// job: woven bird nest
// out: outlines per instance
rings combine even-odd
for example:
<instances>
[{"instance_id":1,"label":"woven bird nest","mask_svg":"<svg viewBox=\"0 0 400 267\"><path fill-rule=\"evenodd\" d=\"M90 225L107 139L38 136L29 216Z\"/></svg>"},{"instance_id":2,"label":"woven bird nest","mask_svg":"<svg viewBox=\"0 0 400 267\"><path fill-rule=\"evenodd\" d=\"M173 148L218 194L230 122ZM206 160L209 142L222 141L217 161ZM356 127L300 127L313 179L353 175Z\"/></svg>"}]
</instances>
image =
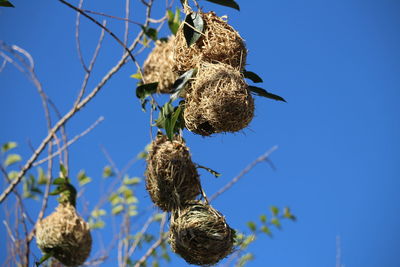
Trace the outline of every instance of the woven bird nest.
<instances>
[{"instance_id":1,"label":"woven bird nest","mask_svg":"<svg viewBox=\"0 0 400 267\"><path fill-rule=\"evenodd\" d=\"M196 167L192 161L189 150L180 136L175 136L173 142L169 141L167 137L159 134L152 144L147 158L146 181L146 187L153 202L164 211L171 211L180 207L188 201L195 199L201 192L200 180Z\"/></svg>"},{"instance_id":2,"label":"woven bird nest","mask_svg":"<svg viewBox=\"0 0 400 267\"><path fill-rule=\"evenodd\" d=\"M82 265L88 257L91 251L92 241L89 226L77 213L74 206L67 204L59 204L55 211L47 217L38 223L36 230L36 241L39 248L45 253L52 253L53 257L66 266L75 266Z\"/></svg>"},{"instance_id":3,"label":"woven bird nest","mask_svg":"<svg viewBox=\"0 0 400 267\"><path fill-rule=\"evenodd\" d=\"M159 82L157 91L160 93L171 93L172 86L177 78L177 75L172 72L173 58L173 49L174 37L170 37L167 42L157 41L156 45L152 51L148 56L143 65L143 73L144 79L146 83Z\"/></svg>"},{"instance_id":4,"label":"woven bird nest","mask_svg":"<svg viewBox=\"0 0 400 267\"><path fill-rule=\"evenodd\" d=\"M187 205L184 209L175 212L172 216L169 234L170 242L172 250L183 258L187 263L205 266L210 266L215 264L227 256L233 251L234 235L234 230L230 228L222 214L210 206L197 201L193 201Z\"/></svg>"},{"instance_id":5,"label":"woven bird nest","mask_svg":"<svg viewBox=\"0 0 400 267\"><path fill-rule=\"evenodd\" d=\"M217 16L214 12L201 13L205 29L201 37L196 43L189 47L187 45L183 32L184 23L182 23L176 35L173 48L174 65L173 70L179 74L181 74L188 70L197 66L199 62L204 61L214 63L219 62L227 64L242 71L246 61L247 51L243 40L237 31L236 31L221 18Z\"/></svg>"},{"instance_id":6,"label":"woven bird nest","mask_svg":"<svg viewBox=\"0 0 400 267\"><path fill-rule=\"evenodd\" d=\"M195 133L205 136L221 132L236 132L248 126L254 116L254 101L240 72L229 65L223 64L218 64L202 63L198 71L197 75L188 91L185 102L184 118L187 129Z\"/></svg>"}]
</instances>

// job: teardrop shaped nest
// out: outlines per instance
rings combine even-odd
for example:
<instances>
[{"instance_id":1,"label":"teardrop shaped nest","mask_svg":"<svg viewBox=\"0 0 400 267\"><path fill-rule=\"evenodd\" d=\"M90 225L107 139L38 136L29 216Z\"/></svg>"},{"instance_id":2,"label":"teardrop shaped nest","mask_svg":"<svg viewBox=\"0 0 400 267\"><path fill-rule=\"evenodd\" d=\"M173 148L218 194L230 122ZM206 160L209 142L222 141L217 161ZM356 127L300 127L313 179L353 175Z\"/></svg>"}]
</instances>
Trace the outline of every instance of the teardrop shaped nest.
<instances>
[{"instance_id":1,"label":"teardrop shaped nest","mask_svg":"<svg viewBox=\"0 0 400 267\"><path fill-rule=\"evenodd\" d=\"M175 211L172 215L169 233L169 240L172 250L183 258L187 263L205 266L209 266L214 265L233 252L235 231L229 227L223 215L209 205L204 204L199 201L194 201L189 203L181 210Z\"/></svg>"},{"instance_id":2,"label":"teardrop shaped nest","mask_svg":"<svg viewBox=\"0 0 400 267\"><path fill-rule=\"evenodd\" d=\"M190 152L183 139L179 135L175 135L172 142L164 135L159 134L152 144L147 159L147 166L145 174L146 178L146 188L149 193L152 200L158 207L164 211L170 211L179 208L187 202L196 198L201 192L201 188L199 176L195 164L192 162Z\"/></svg>"},{"instance_id":3,"label":"teardrop shaped nest","mask_svg":"<svg viewBox=\"0 0 400 267\"><path fill-rule=\"evenodd\" d=\"M91 251L92 243L92 239L88 223L85 222L77 213L75 207L69 204L59 204L54 212L39 222L36 228L36 243L43 253L53 253L53 257L66 266L75 266L82 265L88 257Z\"/></svg>"},{"instance_id":4,"label":"teardrop shaped nest","mask_svg":"<svg viewBox=\"0 0 400 267\"><path fill-rule=\"evenodd\" d=\"M238 70L228 65L219 63L219 64L202 63L198 69L198 72L186 95L185 103L184 118L187 129L193 132L204 136L208 136L214 133L227 132L237 132L247 127L254 117L254 100L242 75Z\"/></svg>"},{"instance_id":5,"label":"teardrop shaped nest","mask_svg":"<svg viewBox=\"0 0 400 267\"><path fill-rule=\"evenodd\" d=\"M176 35L173 48L173 55L174 61L173 70L180 75L189 70L195 67L202 61L213 63L219 62L227 64L240 70L244 68L246 61L247 51L243 40L237 31L236 31L224 20L213 12L209 12L207 13L201 13L205 29L202 35L196 43L188 47L183 32L184 21L180 26Z\"/></svg>"},{"instance_id":6,"label":"teardrop shaped nest","mask_svg":"<svg viewBox=\"0 0 400 267\"><path fill-rule=\"evenodd\" d=\"M171 93L172 86L177 78L177 75L172 71L173 61L174 63L173 55L173 51L174 37L170 37L167 41L163 41L157 40L154 48L149 54L143 65L143 77L146 83L158 82L157 92L167 94Z\"/></svg>"}]
</instances>

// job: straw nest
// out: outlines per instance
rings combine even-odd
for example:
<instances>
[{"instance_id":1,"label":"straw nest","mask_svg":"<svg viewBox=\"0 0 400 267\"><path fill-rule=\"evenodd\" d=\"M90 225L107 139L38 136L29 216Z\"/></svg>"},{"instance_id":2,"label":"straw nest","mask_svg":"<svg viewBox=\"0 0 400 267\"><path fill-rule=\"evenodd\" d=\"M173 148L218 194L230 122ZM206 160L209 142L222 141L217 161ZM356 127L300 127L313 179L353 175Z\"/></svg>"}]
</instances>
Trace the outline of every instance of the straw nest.
<instances>
[{"instance_id":1,"label":"straw nest","mask_svg":"<svg viewBox=\"0 0 400 267\"><path fill-rule=\"evenodd\" d=\"M91 250L92 240L88 224L77 214L75 207L69 204L59 204L56 211L38 223L36 230L36 241L39 248L45 253L52 253L53 257L66 266L75 266L82 265L88 257Z\"/></svg>"},{"instance_id":2,"label":"straw nest","mask_svg":"<svg viewBox=\"0 0 400 267\"><path fill-rule=\"evenodd\" d=\"M204 136L208 136L214 133L225 132L236 132L248 126L254 116L254 101L240 72L229 65L223 64L217 64L203 63L200 67L197 75L187 93L185 103L184 119L187 129L193 132Z\"/></svg>"},{"instance_id":3,"label":"straw nest","mask_svg":"<svg viewBox=\"0 0 400 267\"><path fill-rule=\"evenodd\" d=\"M214 63L219 62L227 64L241 70L244 66L246 61L247 51L243 40L237 31L236 31L221 18L217 16L214 12L210 12L206 13L202 13L201 15L203 19L205 29L201 37L196 43L189 47L188 47L184 36L183 29L184 23L182 23L176 35L173 51L174 63L173 70L179 74L181 74L190 69L196 67L199 62L204 61Z\"/></svg>"},{"instance_id":4,"label":"straw nest","mask_svg":"<svg viewBox=\"0 0 400 267\"><path fill-rule=\"evenodd\" d=\"M173 142L169 141L167 137L159 134L152 144L147 158L146 181L146 187L153 202L164 211L171 211L180 207L188 201L195 199L201 192L200 180L196 167L192 161L189 150L180 136L175 136Z\"/></svg>"},{"instance_id":5,"label":"straw nest","mask_svg":"<svg viewBox=\"0 0 400 267\"><path fill-rule=\"evenodd\" d=\"M172 86L177 78L177 75L172 72L173 58L173 47L174 37L170 37L167 42L157 41L154 48L145 61L143 67L143 73L144 79L147 83L158 82L158 93L171 93Z\"/></svg>"},{"instance_id":6,"label":"straw nest","mask_svg":"<svg viewBox=\"0 0 400 267\"><path fill-rule=\"evenodd\" d=\"M230 228L222 214L210 206L194 200L183 209L175 212L172 216L169 235L171 247L173 251L181 256L187 263L205 266L210 266L215 264L227 256L233 251L234 237L234 230Z\"/></svg>"}]
</instances>

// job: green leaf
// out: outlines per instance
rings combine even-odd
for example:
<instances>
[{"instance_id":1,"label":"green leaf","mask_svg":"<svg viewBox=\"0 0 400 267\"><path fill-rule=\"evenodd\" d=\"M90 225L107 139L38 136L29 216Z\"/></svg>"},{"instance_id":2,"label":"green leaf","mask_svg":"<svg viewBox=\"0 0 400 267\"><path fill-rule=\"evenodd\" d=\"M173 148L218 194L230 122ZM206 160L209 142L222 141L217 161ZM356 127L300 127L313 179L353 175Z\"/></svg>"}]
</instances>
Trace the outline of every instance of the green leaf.
<instances>
[{"instance_id":1,"label":"green leaf","mask_svg":"<svg viewBox=\"0 0 400 267\"><path fill-rule=\"evenodd\" d=\"M123 181L124 184L127 185L135 185L139 183L140 183L141 179L142 178L136 177L131 178L125 177Z\"/></svg>"},{"instance_id":2,"label":"green leaf","mask_svg":"<svg viewBox=\"0 0 400 267\"><path fill-rule=\"evenodd\" d=\"M283 217L286 218L287 218L293 221L296 221L296 217L292 214L289 207L285 207L283 213Z\"/></svg>"},{"instance_id":3,"label":"green leaf","mask_svg":"<svg viewBox=\"0 0 400 267\"><path fill-rule=\"evenodd\" d=\"M266 90L259 87L253 86L248 86L248 89L257 95L260 96L272 99L274 100L286 102L287 101L283 98L277 95L267 92Z\"/></svg>"},{"instance_id":4,"label":"green leaf","mask_svg":"<svg viewBox=\"0 0 400 267\"><path fill-rule=\"evenodd\" d=\"M132 217L137 215L138 213L139 212L135 209L131 209L128 211L128 215Z\"/></svg>"},{"instance_id":5,"label":"green leaf","mask_svg":"<svg viewBox=\"0 0 400 267\"><path fill-rule=\"evenodd\" d=\"M109 166L105 166L103 170L103 175L102 173L103 178L108 178L115 175L115 173L113 172L111 167Z\"/></svg>"},{"instance_id":6,"label":"green leaf","mask_svg":"<svg viewBox=\"0 0 400 267\"><path fill-rule=\"evenodd\" d=\"M262 215L260 216L260 220L262 223L266 223L267 222L267 218L266 215Z\"/></svg>"},{"instance_id":7,"label":"green leaf","mask_svg":"<svg viewBox=\"0 0 400 267\"><path fill-rule=\"evenodd\" d=\"M209 172L217 178L221 176L221 174L207 167L197 164L197 168L201 168L207 170Z\"/></svg>"},{"instance_id":8,"label":"green leaf","mask_svg":"<svg viewBox=\"0 0 400 267\"><path fill-rule=\"evenodd\" d=\"M113 207L111 212L112 212L113 215L117 215L123 211L124 209L123 205L118 205L114 207Z\"/></svg>"},{"instance_id":9,"label":"green leaf","mask_svg":"<svg viewBox=\"0 0 400 267\"><path fill-rule=\"evenodd\" d=\"M183 29L184 36L188 47L189 47L198 41L198 40L201 36L204 28L204 22L202 18L201 19L201 14L196 12L191 12L193 13L188 14L185 19Z\"/></svg>"},{"instance_id":10,"label":"green leaf","mask_svg":"<svg viewBox=\"0 0 400 267\"><path fill-rule=\"evenodd\" d=\"M117 194L113 194L113 195L109 197L109 199L110 203L114 206L123 202L123 198L121 197Z\"/></svg>"},{"instance_id":11,"label":"green leaf","mask_svg":"<svg viewBox=\"0 0 400 267\"><path fill-rule=\"evenodd\" d=\"M92 211L91 216L95 218L96 218L106 215L106 210L102 209L96 209Z\"/></svg>"},{"instance_id":12,"label":"green leaf","mask_svg":"<svg viewBox=\"0 0 400 267\"><path fill-rule=\"evenodd\" d=\"M166 133L169 139L172 141L173 139L174 134L177 130L175 126L176 126L178 120L181 115L182 111L182 107L181 106L177 106L179 107L174 111L170 120L168 118L166 122L168 122L166 125Z\"/></svg>"},{"instance_id":13,"label":"green leaf","mask_svg":"<svg viewBox=\"0 0 400 267\"><path fill-rule=\"evenodd\" d=\"M173 101L175 100L179 97L184 97L185 93L186 86L192 77L193 76L196 74L197 70L197 69L194 68L187 71L178 78L174 83L172 87L172 93L170 98L172 102Z\"/></svg>"},{"instance_id":14,"label":"green leaf","mask_svg":"<svg viewBox=\"0 0 400 267\"><path fill-rule=\"evenodd\" d=\"M136 89L136 95L139 99L143 99L152 94L156 93L158 84L158 82L154 82L154 83L143 84L138 86Z\"/></svg>"},{"instance_id":15,"label":"green leaf","mask_svg":"<svg viewBox=\"0 0 400 267\"><path fill-rule=\"evenodd\" d=\"M255 73L250 71L244 70L243 73L244 77L251 80L252 82L257 83L261 83L263 82L262 78Z\"/></svg>"},{"instance_id":16,"label":"green leaf","mask_svg":"<svg viewBox=\"0 0 400 267\"><path fill-rule=\"evenodd\" d=\"M257 228L256 224L254 222L250 221L246 223L248 224L247 225L249 229L253 232L255 232Z\"/></svg>"},{"instance_id":17,"label":"green leaf","mask_svg":"<svg viewBox=\"0 0 400 267\"><path fill-rule=\"evenodd\" d=\"M230 7L235 9L239 11L240 11L240 8L238 4L233 0L205 0L209 2L210 2L224 6Z\"/></svg>"},{"instance_id":18,"label":"green leaf","mask_svg":"<svg viewBox=\"0 0 400 267\"><path fill-rule=\"evenodd\" d=\"M274 206L271 206L270 208L271 212L274 216L278 216L279 212L279 211L278 207Z\"/></svg>"},{"instance_id":19,"label":"green leaf","mask_svg":"<svg viewBox=\"0 0 400 267\"><path fill-rule=\"evenodd\" d=\"M4 163L5 166L7 167L11 165L21 161L22 159L20 155L16 154L12 154L8 155Z\"/></svg>"},{"instance_id":20,"label":"green leaf","mask_svg":"<svg viewBox=\"0 0 400 267\"><path fill-rule=\"evenodd\" d=\"M126 198L126 204L129 204L138 203L138 201L137 197L136 197L132 195Z\"/></svg>"},{"instance_id":21,"label":"green leaf","mask_svg":"<svg viewBox=\"0 0 400 267\"><path fill-rule=\"evenodd\" d=\"M163 213L158 213L154 215L153 220L159 222L161 221L164 216Z\"/></svg>"},{"instance_id":22,"label":"green leaf","mask_svg":"<svg viewBox=\"0 0 400 267\"><path fill-rule=\"evenodd\" d=\"M136 73L131 75L130 77L133 78L140 80L142 79L141 73L139 72Z\"/></svg>"},{"instance_id":23,"label":"green leaf","mask_svg":"<svg viewBox=\"0 0 400 267\"><path fill-rule=\"evenodd\" d=\"M0 6L5 7L15 7L12 3L6 0L1 0L0 2Z\"/></svg>"},{"instance_id":24,"label":"green leaf","mask_svg":"<svg viewBox=\"0 0 400 267\"><path fill-rule=\"evenodd\" d=\"M12 180L18 177L18 172L16 171L10 171L8 174L9 181L10 180Z\"/></svg>"},{"instance_id":25,"label":"green leaf","mask_svg":"<svg viewBox=\"0 0 400 267\"><path fill-rule=\"evenodd\" d=\"M254 259L254 255L251 253L246 253L246 254L239 258L236 264L235 263L235 267L242 267L248 262Z\"/></svg>"},{"instance_id":26,"label":"green leaf","mask_svg":"<svg viewBox=\"0 0 400 267\"><path fill-rule=\"evenodd\" d=\"M62 164L60 164L60 176L64 178L65 178L69 175L68 174L66 167Z\"/></svg>"},{"instance_id":27,"label":"green leaf","mask_svg":"<svg viewBox=\"0 0 400 267\"><path fill-rule=\"evenodd\" d=\"M92 181L92 179L86 175L85 171L83 170L81 170L78 174L78 178L77 176L79 183L79 185L82 186Z\"/></svg>"},{"instance_id":28,"label":"green leaf","mask_svg":"<svg viewBox=\"0 0 400 267\"><path fill-rule=\"evenodd\" d=\"M105 227L105 222L102 220L98 220L95 222L89 222L89 225L90 229L101 229Z\"/></svg>"},{"instance_id":29,"label":"green leaf","mask_svg":"<svg viewBox=\"0 0 400 267\"><path fill-rule=\"evenodd\" d=\"M261 231L270 236L272 236L272 234L269 228L265 225L261 226Z\"/></svg>"},{"instance_id":30,"label":"green leaf","mask_svg":"<svg viewBox=\"0 0 400 267\"><path fill-rule=\"evenodd\" d=\"M167 10L168 21L168 25L170 30L173 35L177 35L176 34L179 28L180 24L180 12L179 8L176 8L175 15L171 10Z\"/></svg>"},{"instance_id":31,"label":"green leaf","mask_svg":"<svg viewBox=\"0 0 400 267\"><path fill-rule=\"evenodd\" d=\"M142 30L143 30L144 34L154 41L156 41L158 38L158 33L156 29L149 27L141 26Z\"/></svg>"},{"instance_id":32,"label":"green leaf","mask_svg":"<svg viewBox=\"0 0 400 267\"><path fill-rule=\"evenodd\" d=\"M53 183L55 185L62 185L67 183L67 180L64 178L59 177L55 179L54 178Z\"/></svg>"},{"instance_id":33,"label":"green leaf","mask_svg":"<svg viewBox=\"0 0 400 267\"><path fill-rule=\"evenodd\" d=\"M281 224L278 218L272 218L271 220L271 224L275 225L277 228L281 228Z\"/></svg>"},{"instance_id":34,"label":"green leaf","mask_svg":"<svg viewBox=\"0 0 400 267\"><path fill-rule=\"evenodd\" d=\"M159 117L158 118L155 122L156 122L156 126L160 128L166 128L165 122L168 116L169 117L170 117L172 112L174 111L174 107L172 105L170 101L164 104L164 105L161 109L159 113Z\"/></svg>"},{"instance_id":35,"label":"green leaf","mask_svg":"<svg viewBox=\"0 0 400 267\"><path fill-rule=\"evenodd\" d=\"M47 260L52 257L54 252L49 252L51 253L45 253L38 262L35 262L36 267L40 266L43 263Z\"/></svg>"},{"instance_id":36,"label":"green leaf","mask_svg":"<svg viewBox=\"0 0 400 267\"><path fill-rule=\"evenodd\" d=\"M246 249L251 243L255 241L256 236L254 234L250 234L252 235L247 236L243 241L241 244L241 248L244 249Z\"/></svg>"},{"instance_id":37,"label":"green leaf","mask_svg":"<svg viewBox=\"0 0 400 267\"><path fill-rule=\"evenodd\" d=\"M9 141L11 142L8 142L4 144L3 145L1 149L2 152L4 153L12 149L17 147L17 143L15 142Z\"/></svg>"},{"instance_id":38,"label":"green leaf","mask_svg":"<svg viewBox=\"0 0 400 267\"><path fill-rule=\"evenodd\" d=\"M42 168L40 166L38 169L38 184L41 185L47 184L48 180Z\"/></svg>"},{"instance_id":39,"label":"green leaf","mask_svg":"<svg viewBox=\"0 0 400 267\"><path fill-rule=\"evenodd\" d=\"M148 152L143 151L139 153L138 152L137 159L146 159L148 154Z\"/></svg>"}]
</instances>

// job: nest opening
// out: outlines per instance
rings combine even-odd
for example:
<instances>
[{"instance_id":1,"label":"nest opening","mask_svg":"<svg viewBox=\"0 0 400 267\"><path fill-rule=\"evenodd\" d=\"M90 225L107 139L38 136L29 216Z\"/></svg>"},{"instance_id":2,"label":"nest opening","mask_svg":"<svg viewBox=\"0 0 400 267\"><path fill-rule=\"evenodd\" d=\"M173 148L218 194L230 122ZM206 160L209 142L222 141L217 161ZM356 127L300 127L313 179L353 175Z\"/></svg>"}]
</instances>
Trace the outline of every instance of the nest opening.
<instances>
[{"instance_id":1,"label":"nest opening","mask_svg":"<svg viewBox=\"0 0 400 267\"><path fill-rule=\"evenodd\" d=\"M89 226L77 213L74 206L67 204L59 204L54 212L47 217L40 221L36 229L36 241L39 248L45 253L53 253L53 257L66 266L75 266L82 265L88 257L90 253L92 244L92 238L90 232Z\"/></svg>"},{"instance_id":2,"label":"nest opening","mask_svg":"<svg viewBox=\"0 0 400 267\"><path fill-rule=\"evenodd\" d=\"M176 73L181 74L195 67L202 61L213 63L217 63L218 62L227 64L237 69L241 70L244 68L246 61L247 51L243 40L237 31L236 31L225 21L213 12L209 12L207 13L201 13L205 25L205 29L202 35L196 43L189 47L187 45L183 32L183 27L184 23L182 23L176 35L173 48L173 52L174 62L173 69Z\"/></svg>"},{"instance_id":3,"label":"nest opening","mask_svg":"<svg viewBox=\"0 0 400 267\"><path fill-rule=\"evenodd\" d=\"M185 107L184 116L186 128L193 132L204 136L208 136L214 133L225 132L236 132L245 128L250 123L254 116L254 101L248 89L248 86L239 71L228 65L219 63L219 64L202 63L199 68L197 75L188 91L185 101Z\"/></svg>"},{"instance_id":4,"label":"nest opening","mask_svg":"<svg viewBox=\"0 0 400 267\"><path fill-rule=\"evenodd\" d=\"M158 93L171 93L172 86L177 78L177 75L172 71L173 61L174 63L173 54L173 49L174 37L170 37L166 42L161 41L157 41L154 48L148 56L143 65L143 77L146 83L159 82L157 90Z\"/></svg>"},{"instance_id":5,"label":"nest opening","mask_svg":"<svg viewBox=\"0 0 400 267\"><path fill-rule=\"evenodd\" d=\"M158 135L152 144L147 158L146 181L146 188L149 193L152 200L158 207L164 211L171 211L180 207L188 201L193 200L201 193L201 188L199 176L196 167L192 161L189 150L182 138L176 135L171 142L165 135Z\"/></svg>"},{"instance_id":6,"label":"nest opening","mask_svg":"<svg viewBox=\"0 0 400 267\"><path fill-rule=\"evenodd\" d=\"M172 217L169 235L171 248L174 252L178 254L190 264L206 266L210 266L215 264L232 253L234 246L234 237L235 233L226 222L224 216L210 206L203 204L199 201L193 201L187 205L183 210L175 211Z\"/></svg>"}]
</instances>

